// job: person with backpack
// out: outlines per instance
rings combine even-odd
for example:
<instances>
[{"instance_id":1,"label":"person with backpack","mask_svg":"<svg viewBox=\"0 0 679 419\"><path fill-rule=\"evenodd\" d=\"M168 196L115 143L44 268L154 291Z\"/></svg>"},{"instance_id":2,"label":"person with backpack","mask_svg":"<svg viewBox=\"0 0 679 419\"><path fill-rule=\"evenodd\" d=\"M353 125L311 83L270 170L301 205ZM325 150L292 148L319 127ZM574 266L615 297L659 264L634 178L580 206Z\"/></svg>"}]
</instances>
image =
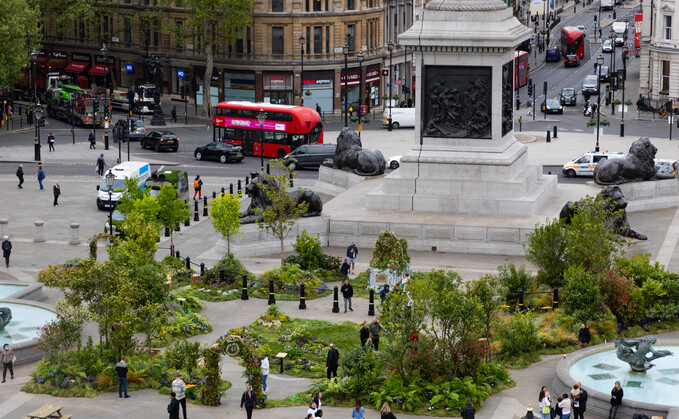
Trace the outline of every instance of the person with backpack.
<instances>
[{"instance_id":1,"label":"person with backpack","mask_svg":"<svg viewBox=\"0 0 679 419\"><path fill-rule=\"evenodd\" d=\"M245 406L247 417L247 419L251 419L253 410L255 407L260 408L256 403L256 397L252 387L248 385L244 393L242 394L240 406L241 412L244 406Z\"/></svg>"},{"instance_id":2,"label":"person with backpack","mask_svg":"<svg viewBox=\"0 0 679 419\"><path fill-rule=\"evenodd\" d=\"M104 175L105 165L104 155L105 154L101 153L96 162L96 171L99 176L103 176Z\"/></svg>"},{"instance_id":3,"label":"person with backpack","mask_svg":"<svg viewBox=\"0 0 679 419\"><path fill-rule=\"evenodd\" d=\"M43 184L42 181L44 180L46 176L44 170L43 172L42 166L38 166L37 179L39 183L40 189L40 190L44 190Z\"/></svg>"},{"instance_id":4,"label":"person with backpack","mask_svg":"<svg viewBox=\"0 0 679 419\"><path fill-rule=\"evenodd\" d=\"M472 403L470 398L466 398L466 405L461 409L461 413L462 419L474 419L475 417L475 412L476 414L475 408Z\"/></svg>"},{"instance_id":5,"label":"person with backpack","mask_svg":"<svg viewBox=\"0 0 679 419\"><path fill-rule=\"evenodd\" d=\"M55 139L55 137L52 132L50 132L48 138L47 136L47 140L49 147L49 151L55 151L54 145Z\"/></svg>"},{"instance_id":6,"label":"person with backpack","mask_svg":"<svg viewBox=\"0 0 679 419\"><path fill-rule=\"evenodd\" d=\"M2 247L3 255L4 258L6 263L6 268L9 268L10 257L12 246L12 244L7 235L5 235L1 247Z\"/></svg>"},{"instance_id":7,"label":"person with backpack","mask_svg":"<svg viewBox=\"0 0 679 419\"><path fill-rule=\"evenodd\" d=\"M346 280L348 279L348 275L350 271L350 266L347 258L344 258L343 265L342 263L341 270L341 274L343 275L343 279Z\"/></svg>"},{"instance_id":8,"label":"person with backpack","mask_svg":"<svg viewBox=\"0 0 679 419\"><path fill-rule=\"evenodd\" d=\"M196 200L196 196L197 194L200 200L202 197L201 190L203 182L202 181L199 175L197 175L194 181L194 195L193 199Z\"/></svg>"}]
</instances>

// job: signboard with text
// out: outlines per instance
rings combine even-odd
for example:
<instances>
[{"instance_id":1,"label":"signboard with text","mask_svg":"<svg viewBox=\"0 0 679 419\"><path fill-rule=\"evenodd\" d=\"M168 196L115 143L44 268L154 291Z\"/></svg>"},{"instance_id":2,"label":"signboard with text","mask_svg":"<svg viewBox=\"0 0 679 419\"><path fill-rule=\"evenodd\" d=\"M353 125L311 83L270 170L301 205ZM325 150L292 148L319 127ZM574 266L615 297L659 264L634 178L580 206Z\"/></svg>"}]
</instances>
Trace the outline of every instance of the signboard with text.
<instances>
[{"instance_id":1,"label":"signboard with text","mask_svg":"<svg viewBox=\"0 0 679 419\"><path fill-rule=\"evenodd\" d=\"M260 129L260 125L258 120L250 119L245 119L225 117L215 117L215 126L222 127L244 128L255 129ZM269 131L286 131L286 123L275 121L265 121L263 125L263 129Z\"/></svg>"},{"instance_id":2,"label":"signboard with text","mask_svg":"<svg viewBox=\"0 0 679 419\"><path fill-rule=\"evenodd\" d=\"M635 14L634 21L634 46L636 47L640 47L640 38L642 30L643 20L643 11L639 11Z\"/></svg>"}]
</instances>

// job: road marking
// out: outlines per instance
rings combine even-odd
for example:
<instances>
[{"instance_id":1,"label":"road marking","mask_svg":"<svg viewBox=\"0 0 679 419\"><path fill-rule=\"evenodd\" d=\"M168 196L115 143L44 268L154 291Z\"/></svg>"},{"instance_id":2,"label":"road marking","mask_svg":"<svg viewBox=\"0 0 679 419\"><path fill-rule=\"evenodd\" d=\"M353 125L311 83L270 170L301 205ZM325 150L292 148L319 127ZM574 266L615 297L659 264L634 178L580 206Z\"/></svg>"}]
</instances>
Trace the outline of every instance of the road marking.
<instances>
[{"instance_id":1,"label":"road marking","mask_svg":"<svg viewBox=\"0 0 679 419\"><path fill-rule=\"evenodd\" d=\"M0 405L0 412L2 412L3 417L7 417L7 415L15 410L20 407L34 397L34 395L28 393L20 392L10 398Z\"/></svg>"},{"instance_id":2,"label":"road marking","mask_svg":"<svg viewBox=\"0 0 679 419\"><path fill-rule=\"evenodd\" d=\"M676 211L671 223L668 229L655 261L668 268L670 263L679 239L679 207Z\"/></svg>"}]
</instances>

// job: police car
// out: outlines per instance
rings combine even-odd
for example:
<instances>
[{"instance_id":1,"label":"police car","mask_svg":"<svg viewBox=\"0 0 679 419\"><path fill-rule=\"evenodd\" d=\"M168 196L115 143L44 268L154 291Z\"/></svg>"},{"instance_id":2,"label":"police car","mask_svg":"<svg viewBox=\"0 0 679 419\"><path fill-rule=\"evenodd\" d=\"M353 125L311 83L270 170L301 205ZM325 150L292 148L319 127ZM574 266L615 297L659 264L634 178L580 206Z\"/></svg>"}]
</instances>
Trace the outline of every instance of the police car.
<instances>
[{"instance_id":1,"label":"police car","mask_svg":"<svg viewBox=\"0 0 679 419\"><path fill-rule=\"evenodd\" d=\"M608 152L597 152L593 151L584 154L577 158L563 165L562 173L567 177L584 176L592 176L597 164L603 160L609 158L621 158L625 157L625 153L621 152L610 153Z\"/></svg>"}]
</instances>

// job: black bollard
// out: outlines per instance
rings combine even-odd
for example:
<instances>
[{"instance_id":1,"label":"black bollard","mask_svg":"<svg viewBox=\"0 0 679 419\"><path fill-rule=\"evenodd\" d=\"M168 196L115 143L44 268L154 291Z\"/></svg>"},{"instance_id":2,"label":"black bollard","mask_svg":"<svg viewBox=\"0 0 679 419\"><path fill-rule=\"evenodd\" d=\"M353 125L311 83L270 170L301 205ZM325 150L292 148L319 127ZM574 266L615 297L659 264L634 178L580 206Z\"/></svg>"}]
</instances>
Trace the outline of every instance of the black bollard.
<instances>
[{"instance_id":1,"label":"black bollard","mask_svg":"<svg viewBox=\"0 0 679 419\"><path fill-rule=\"evenodd\" d=\"M559 300L559 294L558 287L555 287L553 291L553 309L557 309L558 308Z\"/></svg>"},{"instance_id":2,"label":"black bollard","mask_svg":"<svg viewBox=\"0 0 679 419\"><path fill-rule=\"evenodd\" d=\"M239 195L241 192L241 181L239 178L237 181L237 189Z\"/></svg>"},{"instance_id":3,"label":"black bollard","mask_svg":"<svg viewBox=\"0 0 679 419\"><path fill-rule=\"evenodd\" d=\"M524 301L524 292L523 290L519 290L519 299L518 304L519 310L523 311L525 310Z\"/></svg>"},{"instance_id":4,"label":"black bollard","mask_svg":"<svg viewBox=\"0 0 679 419\"><path fill-rule=\"evenodd\" d=\"M194 201L194 222L198 222L199 220L198 203L198 201Z\"/></svg>"},{"instance_id":5,"label":"black bollard","mask_svg":"<svg viewBox=\"0 0 679 419\"><path fill-rule=\"evenodd\" d=\"M300 286L300 292L299 309L306 309L305 294L305 287L304 283L301 283Z\"/></svg>"},{"instance_id":6,"label":"black bollard","mask_svg":"<svg viewBox=\"0 0 679 419\"><path fill-rule=\"evenodd\" d=\"M207 217L208 215L208 206L207 195L203 200L203 217Z\"/></svg>"},{"instance_id":7,"label":"black bollard","mask_svg":"<svg viewBox=\"0 0 679 419\"><path fill-rule=\"evenodd\" d=\"M223 186L221 189L221 195L223 196L225 192L225 188Z\"/></svg>"},{"instance_id":8,"label":"black bollard","mask_svg":"<svg viewBox=\"0 0 679 419\"><path fill-rule=\"evenodd\" d=\"M246 175L245 178L245 185L246 187L249 183L249 176Z\"/></svg>"},{"instance_id":9,"label":"black bollard","mask_svg":"<svg viewBox=\"0 0 679 419\"><path fill-rule=\"evenodd\" d=\"M179 259L180 259L180 251L177 250L175 254L175 257Z\"/></svg>"},{"instance_id":10,"label":"black bollard","mask_svg":"<svg viewBox=\"0 0 679 419\"><path fill-rule=\"evenodd\" d=\"M247 275L245 274L243 274L242 283L242 291L241 300L248 300L249 298L248 294L247 279Z\"/></svg>"},{"instance_id":11,"label":"black bollard","mask_svg":"<svg viewBox=\"0 0 679 419\"><path fill-rule=\"evenodd\" d=\"M170 237L170 231L168 227L165 227L165 232L164 236L166 237Z\"/></svg>"},{"instance_id":12,"label":"black bollard","mask_svg":"<svg viewBox=\"0 0 679 419\"><path fill-rule=\"evenodd\" d=\"M274 291L274 280L272 279L270 280L269 281L269 294L268 305L276 304L275 296Z\"/></svg>"},{"instance_id":13,"label":"black bollard","mask_svg":"<svg viewBox=\"0 0 679 419\"><path fill-rule=\"evenodd\" d=\"M217 195L217 194L214 190L212 193L212 198L215 199L216 199ZM223 192L223 187L222 190Z\"/></svg>"},{"instance_id":14,"label":"black bollard","mask_svg":"<svg viewBox=\"0 0 679 419\"><path fill-rule=\"evenodd\" d=\"M191 270L190 259L191 258L187 256L185 259L186 263L186 268L189 270Z\"/></svg>"},{"instance_id":15,"label":"black bollard","mask_svg":"<svg viewBox=\"0 0 679 419\"><path fill-rule=\"evenodd\" d=\"M339 313L340 310L339 306L338 295L339 290L337 286L334 286L333 293L333 305L332 312L335 313Z\"/></svg>"},{"instance_id":16,"label":"black bollard","mask_svg":"<svg viewBox=\"0 0 679 419\"><path fill-rule=\"evenodd\" d=\"M268 162L266 165L266 174L269 175L270 175L270 165Z\"/></svg>"},{"instance_id":17,"label":"black bollard","mask_svg":"<svg viewBox=\"0 0 679 419\"><path fill-rule=\"evenodd\" d=\"M553 128L553 138L557 138L557 127L556 124Z\"/></svg>"},{"instance_id":18,"label":"black bollard","mask_svg":"<svg viewBox=\"0 0 679 419\"><path fill-rule=\"evenodd\" d=\"M549 129L548 129L546 133L546 141L547 143L551 142L550 135L551 133Z\"/></svg>"},{"instance_id":19,"label":"black bollard","mask_svg":"<svg viewBox=\"0 0 679 419\"><path fill-rule=\"evenodd\" d=\"M369 292L369 307L368 314L369 316L373 316L375 315L374 302L374 290L371 289Z\"/></svg>"},{"instance_id":20,"label":"black bollard","mask_svg":"<svg viewBox=\"0 0 679 419\"><path fill-rule=\"evenodd\" d=\"M225 280L225 271L223 267L220 267L219 270L220 282L222 282L222 284Z\"/></svg>"},{"instance_id":21,"label":"black bollard","mask_svg":"<svg viewBox=\"0 0 679 419\"><path fill-rule=\"evenodd\" d=\"M289 178L290 182L290 186L293 187L294 185L293 173L291 172L290 171Z\"/></svg>"},{"instance_id":22,"label":"black bollard","mask_svg":"<svg viewBox=\"0 0 679 419\"><path fill-rule=\"evenodd\" d=\"M205 272L205 263L201 263L200 266L200 275L203 276Z\"/></svg>"},{"instance_id":23,"label":"black bollard","mask_svg":"<svg viewBox=\"0 0 679 419\"><path fill-rule=\"evenodd\" d=\"M232 182L229 186L229 191L230 195L234 195L234 186Z\"/></svg>"}]
</instances>

